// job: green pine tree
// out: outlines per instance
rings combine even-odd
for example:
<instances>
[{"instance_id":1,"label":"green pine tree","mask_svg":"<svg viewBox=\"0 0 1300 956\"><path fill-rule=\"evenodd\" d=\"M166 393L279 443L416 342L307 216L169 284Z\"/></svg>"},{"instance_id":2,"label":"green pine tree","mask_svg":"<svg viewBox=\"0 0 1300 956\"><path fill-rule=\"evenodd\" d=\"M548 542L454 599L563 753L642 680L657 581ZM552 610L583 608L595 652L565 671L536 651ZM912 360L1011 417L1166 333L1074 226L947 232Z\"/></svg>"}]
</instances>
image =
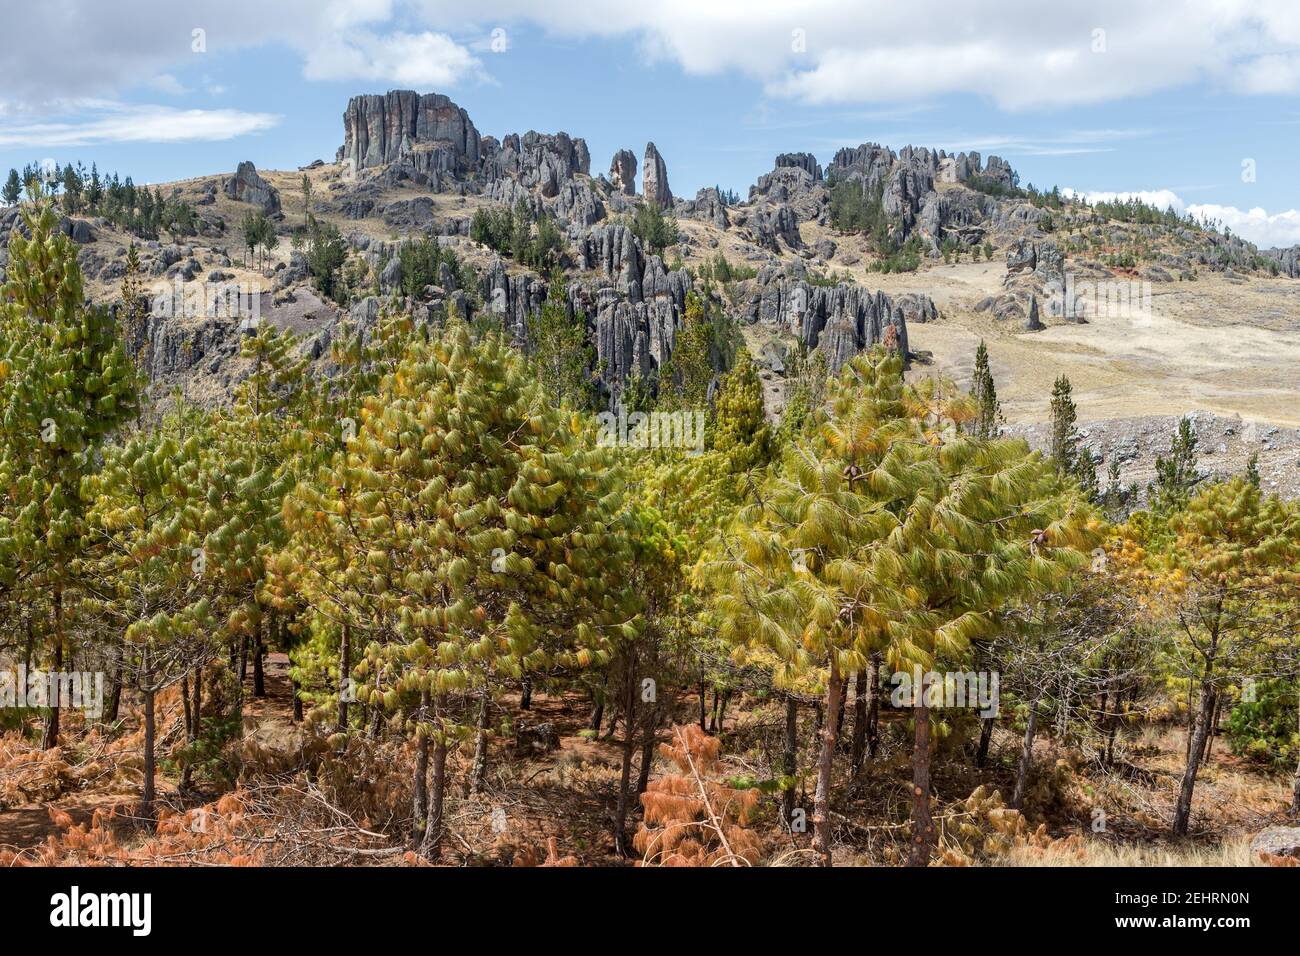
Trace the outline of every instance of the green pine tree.
<instances>
[{"instance_id":1,"label":"green pine tree","mask_svg":"<svg viewBox=\"0 0 1300 956\"><path fill-rule=\"evenodd\" d=\"M770 458L772 441L771 431L765 417L762 388L756 366L747 349L742 349L733 368L723 377L717 401L713 443L715 449L730 456L736 470L745 470L763 464Z\"/></svg>"},{"instance_id":2,"label":"green pine tree","mask_svg":"<svg viewBox=\"0 0 1300 956\"><path fill-rule=\"evenodd\" d=\"M1151 491L1152 506L1157 511L1169 513L1185 505L1199 479L1197 471L1197 449L1198 441L1190 419L1184 416L1179 422L1167 456L1156 456L1156 479Z\"/></svg>"},{"instance_id":3,"label":"green pine tree","mask_svg":"<svg viewBox=\"0 0 1300 956\"><path fill-rule=\"evenodd\" d=\"M61 669L67 647L66 617L80 582L78 560L85 552L86 512L81 493L82 480L98 471L101 445L123 424L136 418L140 385L110 311L86 304L75 247L60 229L52 200L35 190L21 215L30 239L15 231L10 241L6 283L0 290L0 420L3 424L4 472L8 509L0 553L0 581L22 588L24 604L49 621L50 670ZM59 744L59 709L51 706L44 736L46 750Z\"/></svg>"},{"instance_id":4,"label":"green pine tree","mask_svg":"<svg viewBox=\"0 0 1300 956\"><path fill-rule=\"evenodd\" d=\"M977 350L970 394L976 405L976 416L971 425L971 434L979 439L988 440L998 436L1005 421L997 395L995 384L990 370L987 349L982 339Z\"/></svg>"}]
</instances>

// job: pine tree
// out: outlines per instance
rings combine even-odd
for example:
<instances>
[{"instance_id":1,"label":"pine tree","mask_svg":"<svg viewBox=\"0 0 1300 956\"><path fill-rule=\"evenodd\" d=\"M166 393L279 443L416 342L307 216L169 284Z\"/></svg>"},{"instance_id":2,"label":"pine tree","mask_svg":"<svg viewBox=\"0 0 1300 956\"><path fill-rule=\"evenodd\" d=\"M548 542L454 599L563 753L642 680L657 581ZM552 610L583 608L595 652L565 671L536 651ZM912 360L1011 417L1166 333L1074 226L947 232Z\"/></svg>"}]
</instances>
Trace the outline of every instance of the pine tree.
<instances>
[{"instance_id":1,"label":"pine tree","mask_svg":"<svg viewBox=\"0 0 1300 956\"><path fill-rule=\"evenodd\" d=\"M252 212L247 212L241 222L240 233L243 245L246 251L245 262L247 262L247 257L254 253L260 241L260 226L257 216Z\"/></svg>"},{"instance_id":2,"label":"pine tree","mask_svg":"<svg viewBox=\"0 0 1300 956\"><path fill-rule=\"evenodd\" d=\"M802 341L797 344L787 376L788 388L787 399L778 430L778 446L783 447L799 434L821 408L824 402L830 375L825 355L820 349L809 353Z\"/></svg>"},{"instance_id":3,"label":"pine tree","mask_svg":"<svg viewBox=\"0 0 1300 956\"><path fill-rule=\"evenodd\" d=\"M117 679L130 674L144 701L144 732L142 818L153 820L157 733L155 713L156 695L212 656L206 642L215 622L201 574L203 506L198 438L182 441L173 418L161 428L136 435L123 444L106 447L102 467L86 478L82 491L91 503L87 516L88 555L83 616L85 626L102 630L118 652Z\"/></svg>"},{"instance_id":4,"label":"pine tree","mask_svg":"<svg viewBox=\"0 0 1300 956\"><path fill-rule=\"evenodd\" d=\"M1052 430L1049 457L1061 474L1073 474L1078 453L1078 436L1076 428L1077 410L1072 397L1072 387L1067 377L1063 375L1056 380L1053 389L1050 410Z\"/></svg>"},{"instance_id":5,"label":"pine tree","mask_svg":"<svg viewBox=\"0 0 1300 956\"><path fill-rule=\"evenodd\" d=\"M1184 416L1180 420L1167 457L1158 455L1156 459L1156 480L1152 489L1152 505L1157 511L1168 512L1178 509L1186 503L1193 488L1199 480L1196 452L1198 441L1190 419Z\"/></svg>"},{"instance_id":6,"label":"pine tree","mask_svg":"<svg viewBox=\"0 0 1300 956\"><path fill-rule=\"evenodd\" d=\"M1186 676L1200 685L1200 697L1172 827L1174 836L1186 836L1190 823L1193 795L1216 701L1230 681L1243 673L1260 646L1270 640L1291 640L1296 626L1294 596L1300 583L1300 513L1274 497L1267 499L1244 478L1206 488L1170 517L1169 526L1175 537L1165 553L1156 555L1152 562L1162 572L1163 595L1174 609L1176 659L1189 660L1193 665Z\"/></svg>"},{"instance_id":7,"label":"pine tree","mask_svg":"<svg viewBox=\"0 0 1300 956\"><path fill-rule=\"evenodd\" d=\"M1067 377L1062 375L1055 382L1051 404L1052 431L1051 435L1050 458L1060 473L1077 481L1087 500L1094 501L1100 496L1095 464L1088 449L1083 446L1077 428L1077 410L1072 397L1072 387Z\"/></svg>"},{"instance_id":8,"label":"pine tree","mask_svg":"<svg viewBox=\"0 0 1300 956\"><path fill-rule=\"evenodd\" d=\"M1259 452L1253 452L1248 459L1244 475L1246 481L1254 487L1258 489L1261 484L1261 476L1259 470Z\"/></svg>"},{"instance_id":9,"label":"pine tree","mask_svg":"<svg viewBox=\"0 0 1300 956\"><path fill-rule=\"evenodd\" d=\"M718 451L731 456L734 469L743 470L765 463L770 458L772 438L765 416L761 383L754 363L747 349L740 352L734 367L723 377L717 401L713 444Z\"/></svg>"},{"instance_id":10,"label":"pine tree","mask_svg":"<svg viewBox=\"0 0 1300 956\"><path fill-rule=\"evenodd\" d=\"M264 324L242 342L241 357L251 364L250 374L236 389L234 406L214 420L212 448L202 467L209 511L204 546L208 572L229 610L225 631L239 649L241 664L251 656L255 695L263 696L263 656L273 629L274 596L267 592L268 561L288 540L282 516L283 500L296 483L313 442L320 442L319 432L306 428L302 411L315 397L304 359L296 354L297 341L293 335Z\"/></svg>"},{"instance_id":11,"label":"pine tree","mask_svg":"<svg viewBox=\"0 0 1300 956\"><path fill-rule=\"evenodd\" d=\"M550 281L546 302L531 323L530 359L545 388L556 402L567 402L572 409L589 410L594 403L595 385L591 372L595 364L595 351L588 339L585 317L580 313L570 314L562 272L555 270Z\"/></svg>"},{"instance_id":12,"label":"pine tree","mask_svg":"<svg viewBox=\"0 0 1300 956\"><path fill-rule=\"evenodd\" d=\"M613 643L636 638L635 591L619 584L627 562L613 451L595 447L594 435L546 396L519 356L494 332L475 342L464 322L453 320L433 340L411 336L394 371L384 376L376 393L365 400L356 436L311 481L301 481L283 509L294 535L276 571L295 576L321 614L352 613L334 626L355 629L353 639L362 652L355 671L358 701L381 709L417 739L417 749L415 825L422 853L437 859L443 838L448 750L466 733L487 732L481 722L466 722L466 701L484 702L503 685L547 665L582 667L608 664Z\"/></svg>"},{"instance_id":13,"label":"pine tree","mask_svg":"<svg viewBox=\"0 0 1300 956\"><path fill-rule=\"evenodd\" d=\"M30 239L15 231L10 241L7 281L0 291L0 417L4 431L5 468L13 519L5 539L22 547L0 555L4 579L34 588L27 595L38 607L48 598L51 641L50 670L61 669L67 645L66 600L78 585L77 560L84 551L85 506L80 493L82 479L98 470L99 449L115 429L136 416L139 389L136 375L125 354L115 321L106 309L86 305L75 248L61 230L51 200L33 191L33 202L21 213ZM58 745L59 708L51 706L44 737L46 750Z\"/></svg>"},{"instance_id":14,"label":"pine tree","mask_svg":"<svg viewBox=\"0 0 1300 956\"><path fill-rule=\"evenodd\" d=\"M682 326L677 331L671 356L665 363L659 379L660 386L659 403L664 410L693 410L706 408L715 375L712 359L713 347L712 328L708 319L705 302L698 294L690 293L687 297Z\"/></svg>"},{"instance_id":15,"label":"pine tree","mask_svg":"<svg viewBox=\"0 0 1300 956\"><path fill-rule=\"evenodd\" d=\"M978 438L985 440L995 438L1000 434L1004 419L989 365L987 347L982 339L977 349L970 394L976 405L976 417L972 423L971 434Z\"/></svg>"},{"instance_id":16,"label":"pine tree","mask_svg":"<svg viewBox=\"0 0 1300 956\"><path fill-rule=\"evenodd\" d=\"M867 671L873 653L881 651L895 670L931 669L938 660L961 661L973 639L989 632L993 612L1005 601L1055 584L1080 563L1089 544L1087 509L1080 509L1051 469L1017 440L976 441L960 434L955 425L969 415L969 403L954 395L951 385L931 380L914 387L903 382L901 356L879 349L853 359L834 383L830 403L810 440L799 440L786 453L779 472L742 512L720 558L709 563L721 636L730 644L774 654L776 686L786 688L812 674L825 693L814 811L814 846L824 866L831 864L829 798L845 677ZM930 720L926 698L915 708L913 864L927 861L934 837L929 808Z\"/></svg>"},{"instance_id":17,"label":"pine tree","mask_svg":"<svg viewBox=\"0 0 1300 956\"><path fill-rule=\"evenodd\" d=\"M5 203L11 206L17 203L21 197L23 187L16 169L10 168L8 176L3 187L2 197Z\"/></svg>"}]
</instances>

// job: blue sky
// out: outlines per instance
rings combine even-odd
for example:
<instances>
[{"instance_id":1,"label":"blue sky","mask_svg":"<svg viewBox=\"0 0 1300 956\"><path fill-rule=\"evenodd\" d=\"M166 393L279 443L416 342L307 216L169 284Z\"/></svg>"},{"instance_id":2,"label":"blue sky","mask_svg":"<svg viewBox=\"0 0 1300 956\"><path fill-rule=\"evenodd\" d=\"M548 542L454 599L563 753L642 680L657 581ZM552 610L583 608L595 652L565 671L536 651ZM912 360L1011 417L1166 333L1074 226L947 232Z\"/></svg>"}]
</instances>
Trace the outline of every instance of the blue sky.
<instances>
[{"instance_id":1,"label":"blue sky","mask_svg":"<svg viewBox=\"0 0 1300 956\"><path fill-rule=\"evenodd\" d=\"M1190 0L1184 3L1099 2L1048 7L1026 0L884 3L665 0L640 9L612 0L550 5L514 0L233 0L184 4L139 0L97 4L49 0L7 14L11 44L0 62L0 170L45 158L84 161L152 182L229 170L245 158L264 168L290 168L333 155L342 138L341 114L350 94L400 88L445 92L467 109L483 134L562 129L588 140L594 172L605 172L613 151L657 142L678 196L717 183L743 194L780 151L811 151L826 163L838 147L869 141L979 151L1008 158L1026 181L1093 193L1134 191L1219 220L1261 245L1300 243L1299 187L1294 163L1300 132L1300 5L1280 0Z\"/></svg>"}]
</instances>

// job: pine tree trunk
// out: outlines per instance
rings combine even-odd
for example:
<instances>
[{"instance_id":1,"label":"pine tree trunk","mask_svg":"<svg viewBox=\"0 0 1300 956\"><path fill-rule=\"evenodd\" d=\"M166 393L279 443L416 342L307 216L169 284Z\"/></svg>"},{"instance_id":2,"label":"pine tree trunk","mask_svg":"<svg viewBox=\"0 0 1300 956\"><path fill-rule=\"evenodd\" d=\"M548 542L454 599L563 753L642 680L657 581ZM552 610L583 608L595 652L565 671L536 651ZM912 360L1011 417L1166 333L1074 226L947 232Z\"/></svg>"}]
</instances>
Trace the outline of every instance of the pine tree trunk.
<instances>
[{"instance_id":1,"label":"pine tree trunk","mask_svg":"<svg viewBox=\"0 0 1300 956\"><path fill-rule=\"evenodd\" d=\"M592 692L592 710L589 727L598 737L603 722L606 703L606 691L608 684L608 673L603 674L601 686Z\"/></svg>"},{"instance_id":2,"label":"pine tree trunk","mask_svg":"<svg viewBox=\"0 0 1300 956\"><path fill-rule=\"evenodd\" d=\"M141 806L141 816L148 821L152 821L154 816L155 786L155 751L156 739L155 716L155 692L150 671L149 656L146 650L142 672L142 689L144 697L144 739L143 788Z\"/></svg>"},{"instance_id":3,"label":"pine tree trunk","mask_svg":"<svg viewBox=\"0 0 1300 956\"><path fill-rule=\"evenodd\" d=\"M480 699L477 716L475 750L469 789L475 793L482 788L486 775L489 755L488 746L489 707L490 695L485 687Z\"/></svg>"},{"instance_id":4,"label":"pine tree trunk","mask_svg":"<svg viewBox=\"0 0 1300 956\"><path fill-rule=\"evenodd\" d=\"M926 867L929 863L935 836L930 807L930 785L931 739L929 709L923 702L915 708L915 727L913 757L913 833L908 865L912 867Z\"/></svg>"},{"instance_id":5,"label":"pine tree trunk","mask_svg":"<svg viewBox=\"0 0 1300 956\"><path fill-rule=\"evenodd\" d=\"M837 743L843 740L843 726L848 707L847 706L849 686L849 681L846 679L841 682L841 691L837 709L836 728L836 733Z\"/></svg>"},{"instance_id":6,"label":"pine tree trunk","mask_svg":"<svg viewBox=\"0 0 1300 956\"><path fill-rule=\"evenodd\" d=\"M64 647L62 601L62 589L56 589L53 598L54 654L52 671L56 673L62 670L63 663ZM60 711L57 687L47 703L49 712L42 741L42 749L49 750L59 746L60 728Z\"/></svg>"},{"instance_id":7,"label":"pine tree trunk","mask_svg":"<svg viewBox=\"0 0 1300 956\"><path fill-rule=\"evenodd\" d=\"M821 744L816 787L814 797L814 849L819 858L819 865L829 868L832 864L832 853L830 843L831 826L829 805L831 781L836 743L841 689L844 682L832 657L825 699L826 711L821 730Z\"/></svg>"},{"instance_id":8,"label":"pine tree trunk","mask_svg":"<svg viewBox=\"0 0 1300 956\"><path fill-rule=\"evenodd\" d=\"M790 778L782 792L782 817L787 827L791 827L795 800L795 779L797 772L797 750L798 742L797 733L798 705L794 696L788 696L786 702L784 745L782 770L784 776Z\"/></svg>"},{"instance_id":9,"label":"pine tree trunk","mask_svg":"<svg viewBox=\"0 0 1300 956\"><path fill-rule=\"evenodd\" d=\"M24 672L28 674L32 673L32 660L35 649L35 632L33 620L29 614L26 619L26 638L24 654Z\"/></svg>"},{"instance_id":10,"label":"pine tree trunk","mask_svg":"<svg viewBox=\"0 0 1300 956\"><path fill-rule=\"evenodd\" d=\"M1300 819L1300 759L1297 759L1297 767L1293 779L1293 791L1291 809L1291 815ZM1300 706L1298 706L1298 716L1300 716Z\"/></svg>"},{"instance_id":11,"label":"pine tree trunk","mask_svg":"<svg viewBox=\"0 0 1300 956\"><path fill-rule=\"evenodd\" d=\"M699 683L699 726L702 731L707 731L706 723L707 699L707 690L705 682L702 678Z\"/></svg>"},{"instance_id":12,"label":"pine tree trunk","mask_svg":"<svg viewBox=\"0 0 1300 956\"><path fill-rule=\"evenodd\" d=\"M204 674L204 668L202 662L195 668L195 679L193 691L193 709L195 725L195 739L202 733L201 719L202 703L202 685Z\"/></svg>"},{"instance_id":13,"label":"pine tree trunk","mask_svg":"<svg viewBox=\"0 0 1300 956\"><path fill-rule=\"evenodd\" d=\"M1218 729L1222 702L1222 696L1216 692L1215 701L1207 734L1205 736L1205 749L1202 762L1208 764L1211 756L1214 740L1218 733Z\"/></svg>"},{"instance_id":14,"label":"pine tree trunk","mask_svg":"<svg viewBox=\"0 0 1300 956\"><path fill-rule=\"evenodd\" d=\"M183 709L183 720L185 732L187 740L193 740L193 719L191 709L191 700L189 690L189 676L186 674L182 676L181 694Z\"/></svg>"},{"instance_id":15,"label":"pine tree trunk","mask_svg":"<svg viewBox=\"0 0 1300 956\"><path fill-rule=\"evenodd\" d=\"M106 713L105 723L111 725L117 721L120 708L123 675L122 670L122 665L120 661L115 667L110 683L109 698Z\"/></svg>"},{"instance_id":16,"label":"pine tree trunk","mask_svg":"<svg viewBox=\"0 0 1300 956\"><path fill-rule=\"evenodd\" d=\"M626 823L630 800L630 778L632 758L635 746L635 681L636 663L635 654L629 653L625 678L625 695L623 719L624 725L624 735L620 781L616 808L615 831L615 850L618 855L628 856L630 852L630 842L627 838Z\"/></svg>"},{"instance_id":17,"label":"pine tree trunk","mask_svg":"<svg viewBox=\"0 0 1300 956\"><path fill-rule=\"evenodd\" d=\"M871 677L868 702L867 729L867 758L872 760L876 757L878 748L879 728L880 668L882 661L881 653L877 652L872 654L870 671Z\"/></svg>"},{"instance_id":18,"label":"pine tree trunk","mask_svg":"<svg viewBox=\"0 0 1300 956\"><path fill-rule=\"evenodd\" d=\"M447 747L445 732L439 732L434 736L432 760L432 776L422 853L430 862L436 862L440 858L444 827L443 822L444 803L446 787L446 773ZM437 702L436 713L441 714L444 706L444 700L440 697Z\"/></svg>"},{"instance_id":19,"label":"pine tree trunk","mask_svg":"<svg viewBox=\"0 0 1300 956\"><path fill-rule=\"evenodd\" d=\"M425 815L428 809L428 790L429 740L425 727L429 719L430 693L424 689L421 694L418 723L416 734L416 756L414 774L412 808L413 818L411 840L413 844L423 839L426 822Z\"/></svg>"},{"instance_id":20,"label":"pine tree trunk","mask_svg":"<svg viewBox=\"0 0 1300 956\"><path fill-rule=\"evenodd\" d=\"M988 756L995 724L997 717L983 717L981 721L981 732L975 760L977 767L984 768L987 764Z\"/></svg>"},{"instance_id":21,"label":"pine tree trunk","mask_svg":"<svg viewBox=\"0 0 1300 956\"><path fill-rule=\"evenodd\" d=\"M264 654L265 646L262 634L262 622L258 621L255 627L253 643L253 693L256 698L266 698L264 666Z\"/></svg>"},{"instance_id":22,"label":"pine tree trunk","mask_svg":"<svg viewBox=\"0 0 1300 956\"><path fill-rule=\"evenodd\" d=\"M1108 766L1112 765L1114 760L1114 745L1124 705L1123 694L1117 687L1112 697L1113 712L1107 715L1107 731L1103 762Z\"/></svg>"},{"instance_id":23,"label":"pine tree trunk","mask_svg":"<svg viewBox=\"0 0 1300 956\"><path fill-rule=\"evenodd\" d=\"M731 692L730 690L726 690L721 695L715 728L715 733L720 734L724 731L725 720Z\"/></svg>"},{"instance_id":24,"label":"pine tree trunk","mask_svg":"<svg viewBox=\"0 0 1300 956\"><path fill-rule=\"evenodd\" d=\"M292 702L292 722L297 723L301 723L304 719L303 703L301 695L301 687L296 678L291 678Z\"/></svg>"},{"instance_id":25,"label":"pine tree trunk","mask_svg":"<svg viewBox=\"0 0 1300 956\"><path fill-rule=\"evenodd\" d=\"M854 718L851 748L851 773L855 778L863 764L866 749L867 723L867 689L870 685L870 667L865 671L859 671L854 678Z\"/></svg>"},{"instance_id":26,"label":"pine tree trunk","mask_svg":"<svg viewBox=\"0 0 1300 956\"><path fill-rule=\"evenodd\" d=\"M644 793L647 789L653 762L655 745L657 738L659 711L658 705L656 704L650 708L646 718L641 751L641 759L636 788L636 792L638 796Z\"/></svg>"},{"instance_id":27,"label":"pine tree trunk","mask_svg":"<svg viewBox=\"0 0 1300 956\"><path fill-rule=\"evenodd\" d=\"M1215 703L1216 695L1213 685L1203 680L1201 691L1201 701L1197 713L1188 753L1187 764L1180 787L1172 830L1174 837L1185 837L1189 828L1194 788L1205 743L1205 737L1209 730L1210 721Z\"/></svg>"},{"instance_id":28,"label":"pine tree trunk","mask_svg":"<svg viewBox=\"0 0 1300 956\"><path fill-rule=\"evenodd\" d=\"M1031 704L1022 745L1022 749L1017 771L1017 776L1010 805L1014 809L1020 809L1027 789L1027 785L1032 765L1033 747L1036 730L1039 702L1039 698L1035 697Z\"/></svg>"},{"instance_id":29,"label":"pine tree trunk","mask_svg":"<svg viewBox=\"0 0 1300 956\"><path fill-rule=\"evenodd\" d=\"M530 710L532 701L532 684L531 680L526 679L522 682L520 706L522 710Z\"/></svg>"},{"instance_id":30,"label":"pine tree trunk","mask_svg":"<svg viewBox=\"0 0 1300 956\"><path fill-rule=\"evenodd\" d=\"M185 705L187 740L192 749L199 736L200 728L202 665L198 665L195 672L192 699L190 695L188 675L183 676L181 695ZM185 762L180 783L180 790L187 790L191 787L193 768L193 752L190 753Z\"/></svg>"},{"instance_id":31,"label":"pine tree trunk","mask_svg":"<svg viewBox=\"0 0 1300 956\"><path fill-rule=\"evenodd\" d=\"M350 626L346 622L342 624L339 657L339 679L336 728L336 733L344 733L348 726L348 691L351 670L350 655Z\"/></svg>"},{"instance_id":32,"label":"pine tree trunk","mask_svg":"<svg viewBox=\"0 0 1300 956\"><path fill-rule=\"evenodd\" d=\"M249 653L249 639L247 633L241 636L239 648L239 679L241 687L247 679L248 661Z\"/></svg>"}]
</instances>

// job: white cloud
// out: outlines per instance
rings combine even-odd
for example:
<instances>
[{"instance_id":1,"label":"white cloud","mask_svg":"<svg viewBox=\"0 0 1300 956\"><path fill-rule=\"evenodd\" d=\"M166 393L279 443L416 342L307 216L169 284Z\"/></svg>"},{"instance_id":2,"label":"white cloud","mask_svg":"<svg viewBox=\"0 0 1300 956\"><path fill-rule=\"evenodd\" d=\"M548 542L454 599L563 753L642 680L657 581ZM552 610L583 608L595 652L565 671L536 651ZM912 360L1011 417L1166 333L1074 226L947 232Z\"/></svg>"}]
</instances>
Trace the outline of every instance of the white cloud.
<instances>
[{"instance_id":1,"label":"white cloud","mask_svg":"<svg viewBox=\"0 0 1300 956\"><path fill-rule=\"evenodd\" d=\"M483 75L475 54L486 31L529 23L560 37L632 37L648 60L674 62L691 74L737 71L759 81L771 95L815 103L904 103L954 93L975 94L1010 109L1102 102L1203 82L1238 92L1268 94L1300 93L1300 7L1291 0L1184 0L1174 3L1093 0L1088 4L1045 4L1038 0L913 0L897 4L834 0L800 4L781 0L661 0L654 4L593 0L556 7L538 0L200 0L182 5L170 0L65 1L21 4L6 13L7 34L25 41L8 45L0 67L0 88L17 101L116 93L163 73L179 74L206 58L275 43L301 56L306 76L436 88ZM207 54L191 53L191 30L206 30ZM1104 52L1094 50L1098 30L1104 31Z\"/></svg>"},{"instance_id":2,"label":"white cloud","mask_svg":"<svg viewBox=\"0 0 1300 956\"><path fill-rule=\"evenodd\" d=\"M161 73L149 80L145 85L155 91L171 95L182 95L189 92L188 88L183 85L174 75L167 73Z\"/></svg>"},{"instance_id":3,"label":"white cloud","mask_svg":"<svg viewBox=\"0 0 1300 956\"><path fill-rule=\"evenodd\" d=\"M1188 207L1188 212L1199 219L1218 222L1240 236L1262 248L1295 246L1300 243L1300 211L1293 209L1271 215L1261 208L1257 207L1244 211L1232 206L1224 206L1213 204L1195 204Z\"/></svg>"},{"instance_id":4,"label":"white cloud","mask_svg":"<svg viewBox=\"0 0 1300 956\"><path fill-rule=\"evenodd\" d=\"M171 0L65 0L55 3L24 3L5 13L6 37L24 37L24 43L7 43L0 64L0 88L15 101L37 110L61 98L114 95L136 88L161 89L162 76L187 77L186 71L206 71L213 62L243 50L272 45L284 47L301 59L305 75L312 79L358 80L379 85L447 86L479 71L479 64L467 48L454 41L444 29L423 25L409 33L396 29L395 22L412 0L202 0L181 4ZM204 50L192 49L192 31L204 30Z\"/></svg>"},{"instance_id":5,"label":"white cloud","mask_svg":"<svg viewBox=\"0 0 1300 956\"><path fill-rule=\"evenodd\" d=\"M380 37L361 31L350 31L346 36L334 39L308 52L303 74L311 80L358 80L421 88L441 88L456 84L467 75L479 73L483 64L468 51L445 34L426 32L418 34L396 33Z\"/></svg>"},{"instance_id":6,"label":"white cloud","mask_svg":"<svg viewBox=\"0 0 1300 956\"><path fill-rule=\"evenodd\" d=\"M426 22L446 29L459 22L531 22L555 36L635 36L647 59L676 61L687 73L740 72L760 80L771 95L812 103L905 102L954 93L979 94L1008 109L1104 102L1205 81L1247 93L1300 92L1300 12L1293 0L1190 0L1160 4L1115 0L1093 0L1088 4L1045 4L1038 0L910 0L906 3L866 3L856 0L795 4L782 0L663 0L653 4L631 4L623 0L593 0L568 6L559 17L546 5L526 0L411 0Z\"/></svg>"},{"instance_id":7,"label":"white cloud","mask_svg":"<svg viewBox=\"0 0 1300 956\"><path fill-rule=\"evenodd\" d=\"M279 124L280 116L264 113L253 113L230 109L178 109L165 106L108 104L94 102L74 116L46 121L0 122L0 147L73 147L127 142L172 143L199 141L219 141L270 129Z\"/></svg>"},{"instance_id":8,"label":"white cloud","mask_svg":"<svg viewBox=\"0 0 1300 956\"><path fill-rule=\"evenodd\" d=\"M1069 199L1080 195L1090 204L1101 202L1125 202L1134 199L1163 211L1171 207L1181 215L1189 210L1182 198L1170 189L1126 191L1079 191L1069 188L1063 188L1061 193Z\"/></svg>"},{"instance_id":9,"label":"white cloud","mask_svg":"<svg viewBox=\"0 0 1300 956\"><path fill-rule=\"evenodd\" d=\"M671 61L693 75L735 70L760 81L771 95L814 103L909 102L952 93L981 94L1007 109L1099 102L1206 81L1243 93L1300 93L1300 14L1292 0L1185 0L1177 5L1095 0L1088 5L1043 4L1038 0L910 0L905 4L833 0L803 5L777 0L663 0L653 5L614 0L591 0L562 9L534 0L205 0L181 5L169 0L118 0L113 4L68 0L20 5L6 15L9 34L33 41L9 45L0 68L0 87L21 101L116 92L141 83L139 78L181 71L198 59L267 44L283 44L300 55L307 78L439 88L483 75L477 58L485 31L524 22L563 37L633 36L647 59ZM207 54L191 53L190 32L197 27L206 30ZM1105 52L1093 52L1095 30L1104 30Z\"/></svg>"},{"instance_id":10,"label":"white cloud","mask_svg":"<svg viewBox=\"0 0 1300 956\"><path fill-rule=\"evenodd\" d=\"M1300 211L1293 209L1271 214L1259 206L1246 211L1233 206L1213 204L1188 204L1175 192L1168 189L1128 191L1092 191L1078 192L1072 189L1063 189L1062 194L1068 197L1079 195L1091 204L1101 201L1126 201L1133 198L1162 210L1172 207L1179 214L1189 214L1198 220L1215 223L1261 248L1286 247L1300 244Z\"/></svg>"}]
</instances>

